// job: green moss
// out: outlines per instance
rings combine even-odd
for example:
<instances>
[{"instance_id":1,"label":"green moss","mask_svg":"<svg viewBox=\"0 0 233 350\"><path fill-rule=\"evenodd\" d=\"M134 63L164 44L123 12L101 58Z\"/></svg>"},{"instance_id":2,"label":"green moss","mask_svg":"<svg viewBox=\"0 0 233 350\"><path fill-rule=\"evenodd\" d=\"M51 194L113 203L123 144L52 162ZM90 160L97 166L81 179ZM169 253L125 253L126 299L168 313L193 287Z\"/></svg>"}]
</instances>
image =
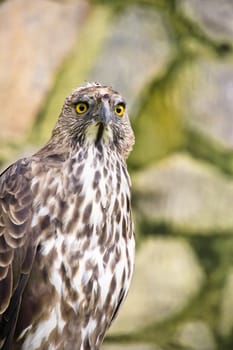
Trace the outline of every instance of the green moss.
<instances>
[{"instance_id":1,"label":"green moss","mask_svg":"<svg viewBox=\"0 0 233 350\"><path fill-rule=\"evenodd\" d=\"M186 130L186 139L185 143L186 143L185 147L194 157L203 159L208 162L212 164L217 166L221 171L227 175L231 175L232 177L233 171L233 155L231 151L218 143L216 140L211 139L206 135L202 135L202 133L188 128Z\"/></svg>"},{"instance_id":2,"label":"green moss","mask_svg":"<svg viewBox=\"0 0 233 350\"><path fill-rule=\"evenodd\" d=\"M136 143L134 149L134 151L129 159L129 165L135 169L140 168L167 155L169 153L177 150L183 148L185 141L185 134L184 136L182 121L176 105L177 93L176 77L185 62L191 60L193 57L185 53L171 62L163 76L153 81L147 92L141 102L141 105L137 116L132 122L136 138Z\"/></svg>"},{"instance_id":3,"label":"green moss","mask_svg":"<svg viewBox=\"0 0 233 350\"><path fill-rule=\"evenodd\" d=\"M145 110L138 116L137 121L134 126L136 138L136 143L133 155L130 159L131 164L138 166L142 166L152 161L160 158L166 155L170 151L180 146L182 140L182 136L180 132L178 117L174 110L170 109L165 100L161 91L157 91L151 95L150 102L145 106Z\"/></svg>"},{"instance_id":4,"label":"green moss","mask_svg":"<svg viewBox=\"0 0 233 350\"><path fill-rule=\"evenodd\" d=\"M169 8L169 7L173 8L174 6L174 1L176 0L128 0L127 2L124 0L91 0L92 3L96 4L100 3L103 4L107 4L110 6L126 6L135 4L142 5L152 5L156 7L165 8Z\"/></svg>"},{"instance_id":5,"label":"green moss","mask_svg":"<svg viewBox=\"0 0 233 350\"><path fill-rule=\"evenodd\" d=\"M17 146L16 144L8 143L9 144L5 144L1 145L0 150L0 171L1 173L1 169L5 168L5 167L9 162L9 160L14 152L16 152L17 148Z\"/></svg>"},{"instance_id":6,"label":"green moss","mask_svg":"<svg viewBox=\"0 0 233 350\"><path fill-rule=\"evenodd\" d=\"M96 59L101 48L102 43L107 32L108 24L112 17L112 10L110 7L100 6L95 6L85 23L82 31L77 38L76 43L70 55L64 63L60 70L57 74L57 78L51 91L47 98L43 107L37 117L37 118L30 141L41 144L48 139L54 126L61 109L65 97L77 86L84 83Z\"/></svg>"}]
</instances>

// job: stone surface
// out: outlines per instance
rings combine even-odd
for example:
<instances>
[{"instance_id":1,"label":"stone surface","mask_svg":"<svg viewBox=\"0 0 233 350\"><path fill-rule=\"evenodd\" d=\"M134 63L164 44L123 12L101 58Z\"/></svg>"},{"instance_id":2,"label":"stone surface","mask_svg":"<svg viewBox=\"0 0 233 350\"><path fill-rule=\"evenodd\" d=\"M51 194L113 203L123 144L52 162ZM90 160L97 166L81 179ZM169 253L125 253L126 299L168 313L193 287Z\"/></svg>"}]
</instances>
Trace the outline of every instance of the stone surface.
<instances>
[{"instance_id":1,"label":"stone surface","mask_svg":"<svg viewBox=\"0 0 233 350\"><path fill-rule=\"evenodd\" d=\"M133 284L126 301L104 345L103 350L157 350L160 345L162 349L195 350L212 349L233 350L233 303L232 299L233 281L232 261L233 251L233 217L232 213L233 193L233 55L232 51L233 35L233 6L231 0L181 0L135 1L41 0L0 0L0 101L1 105L0 124L0 166L5 158L5 166L21 156L30 154L48 139L66 95L76 86L93 79L111 85L125 96L129 103L129 110L136 136L134 151L128 162L133 179L134 218L138 218L136 228L137 242L136 269ZM30 133L32 138L24 138ZM177 154L181 150L188 153Z\"/></svg>"},{"instance_id":2,"label":"stone surface","mask_svg":"<svg viewBox=\"0 0 233 350\"><path fill-rule=\"evenodd\" d=\"M233 203L233 181L227 177L223 175L213 167L209 166L202 162L193 159L189 156L184 154L176 154L145 170L138 173L133 179L134 203L143 220L152 225L158 225L163 224L167 225L177 232L181 231L184 233L214 234L227 233L232 234L233 228L233 220L231 203Z\"/></svg>"},{"instance_id":3,"label":"stone surface","mask_svg":"<svg viewBox=\"0 0 233 350\"><path fill-rule=\"evenodd\" d=\"M65 97L76 87L84 85L88 78L89 73L95 63L95 60L103 44L106 32L108 32L109 24L111 22L113 14L113 9L109 6L92 6L84 23L83 24L81 32L72 49L72 53L67 60L57 79L55 87L50 95L46 105L40 116L41 118L34 129L39 135L34 135L33 139L38 140L38 136L41 143L46 142L50 135L61 109Z\"/></svg>"},{"instance_id":4,"label":"stone surface","mask_svg":"<svg viewBox=\"0 0 233 350\"><path fill-rule=\"evenodd\" d=\"M233 88L233 60L220 61L215 59L200 58L186 64L184 64L177 75L176 84L173 94L176 102L175 105L184 119L185 127L198 133L203 137L205 137L220 146L231 151L233 150L233 106L232 102Z\"/></svg>"},{"instance_id":5,"label":"stone surface","mask_svg":"<svg viewBox=\"0 0 233 350\"><path fill-rule=\"evenodd\" d=\"M210 37L214 40L223 41L228 41L232 43L233 31L233 4L231 0L221 0L221 5L219 0L177 0L177 6L183 13L187 18L197 25Z\"/></svg>"},{"instance_id":6,"label":"stone surface","mask_svg":"<svg viewBox=\"0 0 233 350\"><path fill-rule=\"evenodd\" d=\"M135 271L131 288L125 303L122 308L117 319L113 324L109 334L125 334L137 331L144 328L152 323L160 322L173 316L181 311L200 289L202 284L204 275L200 266L192 250L187 242L181 239L170 239L157 238L155 239L150 239L143 243L137 253Z\"/></svg>"},{"instance_id":7,"label":"stone surface","mask_svg":"<svg viewBox=\"0 0 233 350\"><path fill-rule=\"evenodd\" d=\"M156 87L151 89L151 90L143 104L136 119L132 118L132 123L135 134L136 144L135 142L134 150L131 154L128 162L134 169L143 168L152 162L162 158L169 153L175 151L183 146L185 139L184 130L181 118L181 112L177 113L174 107L174 97L172 94L172 89L169 85L166 91L163 87L161 90Z\"/></svg>"},{"instance_id":8,"label":"stone surface","mask_svg":"<svg viewBox=\"0 0 233 350\"><path fill-rule=\"evenodd\" d=\"M0 45L1 49L0 62L0 100L1 108L0 121L1 125L0 134L0 138L1 142L11 141L24 136L27 131L31 129L32 125L46 95L51 87L58 69L70 50L74 44L79 30L88 9L87 1L81 0L73 0L65 3L45 0L38 1L24 0L12 0L4 2L0 5Z\"/></svg>"},{"instance_id":9,"label":"stone surface","mask_svg":"<svg viewBox=\"0 0 233 350\"><path fill-rule=\"evenodd\" d=\"M171 59L173 59L175 52L169 32L169 24L165 22L165 17L152 6L134 6L123 8L113 17L111 26L106 34L106 39L95 65L90 75L90 80L99 81L106 84L110 84L114 89L118 90L126 97L129 106L135 110L138 104L140 93L145 93L144 89L154 76L159 76L163 73Z\"/></svg>"},{"instance_id":10,"label":"stone surface","mask_svg":"<svg viewBox=\"0 0 233 350\"><path fill-rule=\"evenodd\" d=\"M233 332L233 268L232 268L228 276L225 287L224 288L221 300L222 300L221 305L221 312L219 322L219 332L222 336L226 337L231 335Z\"/></svg>"},{"instance_id":11,"label":"stone surface","mask_svg":"<svg viewBox=\"0 0 233 350\"><path fill-rule=\"evenodd\" d=\"M190 350L215 350L216 348L216 343L212 332L209 326L203 322L201 321L190 321L192 322L187 322L180 327L176 335L176 343L177 343L181 346Z\"/></svg>"}]
</instances>

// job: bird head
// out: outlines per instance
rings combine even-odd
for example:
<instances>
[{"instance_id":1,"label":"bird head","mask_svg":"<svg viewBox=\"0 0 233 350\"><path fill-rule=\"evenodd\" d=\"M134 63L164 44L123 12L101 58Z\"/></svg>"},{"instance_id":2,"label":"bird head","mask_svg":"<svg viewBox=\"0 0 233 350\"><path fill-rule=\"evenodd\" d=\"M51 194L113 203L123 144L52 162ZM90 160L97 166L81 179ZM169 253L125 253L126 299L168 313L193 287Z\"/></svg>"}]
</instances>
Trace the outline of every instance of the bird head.
<instances>
[{"instance_id":1,"label":"bird head","mask_svg":"<svg viewBox=\"0 0 233 350\"><path fill-rule=\"evenodd\" d=\"M103 86L97 83L88 83L86 86L78 88L71 93L65 100L60 116L54 130L53 135L64 139L65 134L67 140L71 140L74 147L88 147L92 146L97 147L100 151L103 147L109 147L118 151L126 159L131 150L134 143L134 135L129 120L127 112L126 103L122 96L111 88L107 86Z\"/></svg>"}]
</instances>

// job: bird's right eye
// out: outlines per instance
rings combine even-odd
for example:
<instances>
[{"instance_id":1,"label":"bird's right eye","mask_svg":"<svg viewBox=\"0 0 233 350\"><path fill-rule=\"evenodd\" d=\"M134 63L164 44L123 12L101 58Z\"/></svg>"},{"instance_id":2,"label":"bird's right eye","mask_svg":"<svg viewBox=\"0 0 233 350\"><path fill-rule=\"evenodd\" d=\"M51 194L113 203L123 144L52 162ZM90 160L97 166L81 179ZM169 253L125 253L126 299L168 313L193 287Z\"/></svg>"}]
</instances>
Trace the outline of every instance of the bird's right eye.
<instances>
[{"instance_id":1,"label":"bird's right eye","mask_svg":"<svg viewBox=\"0 0 233 350\"><path fill-rule=\"evenodd\" d=\"M84 102L79 102L75 107L76 112L80 115L85 113L87 111L89 107L88 103Z\"/></svg>"}]
</instances>

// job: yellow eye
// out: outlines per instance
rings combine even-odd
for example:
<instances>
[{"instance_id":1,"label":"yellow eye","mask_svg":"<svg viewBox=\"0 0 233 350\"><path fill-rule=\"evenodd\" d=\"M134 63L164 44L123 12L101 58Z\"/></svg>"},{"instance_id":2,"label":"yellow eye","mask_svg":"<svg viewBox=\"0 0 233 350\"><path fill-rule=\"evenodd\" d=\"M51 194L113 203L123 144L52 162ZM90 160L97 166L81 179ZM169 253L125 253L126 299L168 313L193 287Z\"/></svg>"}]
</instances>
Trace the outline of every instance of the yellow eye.
<instances>
[{"instance_id":1,"label":"yellow eye","mask_svg":"<svg viewBox=\"0 0 233 350\"><path fill-rule=\"evenodd\" d=\"M114 110L116 114L120 117L123 116L125 109L124 105L123 104L119 104L117 105L116 105Z\"/></svg>"},{"instance_id":2,"label":"yellow eye","mask_svg":"<svg viewBox=\"0 0 233 350\"><path fill-rule=\"evenodd\" d=\"M76 106L75 108L77 113L79 114L83 114L87 111L89 106L88 105L86 102L79 102Z\"/></svg>"}]
</instances>

